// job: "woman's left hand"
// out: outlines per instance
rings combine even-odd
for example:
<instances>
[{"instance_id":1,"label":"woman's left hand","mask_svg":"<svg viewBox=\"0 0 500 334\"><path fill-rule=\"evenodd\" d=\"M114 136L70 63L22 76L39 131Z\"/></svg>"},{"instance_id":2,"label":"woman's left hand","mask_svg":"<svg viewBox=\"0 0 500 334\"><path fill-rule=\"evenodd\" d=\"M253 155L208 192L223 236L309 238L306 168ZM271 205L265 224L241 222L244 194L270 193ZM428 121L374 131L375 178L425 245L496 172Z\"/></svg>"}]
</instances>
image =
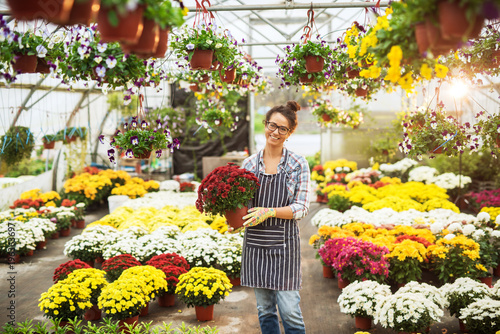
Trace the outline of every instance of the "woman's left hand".
<instances>
[{"instance_id":1,"label":"woman's left hand","mask_svg":"<svg viewBox=\"0 0 500 334\"><path fill-rule=\"evenodd\" d=\"M260 224L269 218L274 217L276 217L276 209L272 208L255 207L248 210L249 214L243 217L243 220L246 220L243 225L247 227L255 226Z\"/></svg>"}]
</instances>

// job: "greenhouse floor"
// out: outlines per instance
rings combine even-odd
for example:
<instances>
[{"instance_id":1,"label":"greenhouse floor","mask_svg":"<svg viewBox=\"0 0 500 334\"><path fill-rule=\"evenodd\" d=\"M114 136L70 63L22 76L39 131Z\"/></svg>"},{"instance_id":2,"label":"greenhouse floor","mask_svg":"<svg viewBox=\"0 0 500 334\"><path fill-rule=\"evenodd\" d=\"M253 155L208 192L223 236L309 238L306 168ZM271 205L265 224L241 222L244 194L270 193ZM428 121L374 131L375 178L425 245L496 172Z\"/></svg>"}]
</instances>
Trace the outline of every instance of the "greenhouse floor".
<instances>
[{"instance_id":1,"label":"greenhouse floor","mask_svg":"<svg viewBox=\"0 0 500 334\"><path fill-rule=\"evenodd\" d=\"M318 210L327 206L323 204L312 203L309 215L300 222L301 231L303 286L301 293L301 306L308 333L319 333L352 334L356 332L353 318L340 312L336 301L340 293L336 279L323 279L321 262L315 258L316 251L308 244L309 237L317 232L317 228L311 225L310 220ZM35 251L34 257L21 257L21 263L15 264L13 268L9 268L5 258L0 260L0 266L3 276L0 282L0 309L6 310L15 299L15 322L19 322L32 319L36 322L47 322L37 305L42 292L46 292L52 284L53 271L58 265L69 260L63 255L64 243L70 239L66 237L48 241L46 250ZM240 286L234 288L232 293L214 309L214 321L198 322L193 308L188 308L177 299L174 307L161 308L153 301L149 308L149 315L140 319L145 322L153 321L153 325L172 322L172 329L183 323L193 326L209 326L218 328L220 333L260 333L254 294L252 289ZM431 327L430 334L447 333L460 333L458 321L446 312L441 322ZM86 223L92 222L109 213L106 206L96 211L89 213L86 217ZM376 325L368 332L382 334L396 333ZM9 320L4 310L0 326ZM71 236L79 234L81 230L72 229ZM14 288L15 298L8 295Z\"/></svg>"}]
</instances>

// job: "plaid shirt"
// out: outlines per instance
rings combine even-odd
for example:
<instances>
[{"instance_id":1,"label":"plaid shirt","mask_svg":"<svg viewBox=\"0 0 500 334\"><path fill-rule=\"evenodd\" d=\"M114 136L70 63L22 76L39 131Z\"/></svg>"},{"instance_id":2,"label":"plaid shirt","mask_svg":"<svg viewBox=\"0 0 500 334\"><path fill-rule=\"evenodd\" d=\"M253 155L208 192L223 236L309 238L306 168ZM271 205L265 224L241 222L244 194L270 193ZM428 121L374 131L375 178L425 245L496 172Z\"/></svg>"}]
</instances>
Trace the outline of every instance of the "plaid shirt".
<instances>
[{"instance_id":1,"label":"plaid shirt","mask_svg":"<svg viewBox=\"0 0 500 334\"><path fill-rule=\"evenodd\" d=\"M293 214L293 218L298 220L304 217L308 214L310 201L309 197L310 187L310 172L307 160L301 156L284 148L283 150L283 154L277 168L277 173L285 172L288 176L287 181L287 185L289 201ZM257 162L257 154L252 155L243 161L242 168L252 172L257 175L256 165L259 163L260 173L265 174L265 167L263 159L263 150L261 150L261 158L259 162ZM284 154L288 154L287 164L284 165Z\"/></svg>"}]
</instances>

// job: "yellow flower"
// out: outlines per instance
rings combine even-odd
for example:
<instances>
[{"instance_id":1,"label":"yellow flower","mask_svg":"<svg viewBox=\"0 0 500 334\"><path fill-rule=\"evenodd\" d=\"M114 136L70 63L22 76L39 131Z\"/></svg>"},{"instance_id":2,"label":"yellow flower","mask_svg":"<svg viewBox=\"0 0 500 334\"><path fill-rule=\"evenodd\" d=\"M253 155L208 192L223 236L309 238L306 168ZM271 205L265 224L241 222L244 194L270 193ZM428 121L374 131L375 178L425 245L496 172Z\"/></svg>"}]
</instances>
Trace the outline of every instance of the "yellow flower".
<instances>
[{"instance_id":1,"label":"yellow flower","mask_svg":"<svg viewBox=\"0 0 500 334\"><path fill-rule=\"evenodd\" d=\"M355 58L356 56L356 54L358 47L357 45L348 45L348 52L349 58Z\"/></svg>"},{"instance_id":2,"label":"yellow flower","mask_svg":"<svg viewBox=\"0 0 500 334\"><path fill-rule=\"evenodd\" d=\"M436 64L435 67L436 76L439 78L445 78L448 72L448 68L445 66L441 64Z\"/></svg>"},{"instance_id":3,"label":"yellow flower","mask_svg":"<svg viewBox=\"0 0 500 334\"><path fill-rule=\"evenodd\" d=\"M420 71L420 75L427 80L431 80L432 76L432 71L428 64L425 63L421 65Z\"/></svg>"},{"instance_id":4,"label":"yellow flower","mask_svg":"<svg viewBox=\"0 0 500 334\"><path fill-rule=\"evenodd\" d=\"M401 76L400 72L401 70L399 66L399 65L396 67L391 66L388 70L386 75L383 80L390 81L393 83L396 83L399 79Z\"/></svg>"},{"instance_id":5,"label":"yellow flower","mask_svg":"<svg viewBox=\"0 0 500 334\"><path fill-rule=\"evenodd\" d=\"M414 87L413 84L413 80L412 73L410 72L406 74L398 80L398 83L401 87L402 88L409 93L410 92L412 91Z\"/></svg>"},{"instance_id":6,"label":"yellow flower","mask_svg":"<svg viewBox=\"0 0 500 334\"><path fill-rule=\"evenodd\" d=\"M392 46L390 51L387 55L391 67L399 67L403 56L403 54L402 50L400 46L396 45L397 46Z\"/></svg>"}]
</instances>

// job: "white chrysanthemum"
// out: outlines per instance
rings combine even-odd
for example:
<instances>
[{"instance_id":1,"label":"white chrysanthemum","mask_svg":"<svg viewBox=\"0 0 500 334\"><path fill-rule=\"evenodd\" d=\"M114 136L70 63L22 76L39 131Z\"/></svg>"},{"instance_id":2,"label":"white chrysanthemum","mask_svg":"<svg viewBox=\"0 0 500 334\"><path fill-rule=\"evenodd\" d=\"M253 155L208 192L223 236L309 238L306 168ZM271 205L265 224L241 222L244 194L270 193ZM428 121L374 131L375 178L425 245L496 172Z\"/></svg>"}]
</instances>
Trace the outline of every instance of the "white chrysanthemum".
<instances>
[{"instance_id":1,"label":"white chrysanthemum","mask_svg":"<svg viewBox=\"0 0 500 334\"><path fill-rule=\"evenodd\" d=\"M477 220L481 222L488 222L490 221L490 217L489 213L485 212L479 212L477 216Z\"/></svg>"},{"instance_id":2,"label":"white chrysanthemum","mask_svg":"<svg viewBox=\"0 0 500 334\"><path fill-rule=\"evenodd\" d=\"M387 285L380 284L375 281L366 280L368 281L359 281L353 282L343 289L337 301L339 304L341 312L354 316L372 317L381 299L383 299L391 294L390 287Z\"/></svg>"}]
</instances>

